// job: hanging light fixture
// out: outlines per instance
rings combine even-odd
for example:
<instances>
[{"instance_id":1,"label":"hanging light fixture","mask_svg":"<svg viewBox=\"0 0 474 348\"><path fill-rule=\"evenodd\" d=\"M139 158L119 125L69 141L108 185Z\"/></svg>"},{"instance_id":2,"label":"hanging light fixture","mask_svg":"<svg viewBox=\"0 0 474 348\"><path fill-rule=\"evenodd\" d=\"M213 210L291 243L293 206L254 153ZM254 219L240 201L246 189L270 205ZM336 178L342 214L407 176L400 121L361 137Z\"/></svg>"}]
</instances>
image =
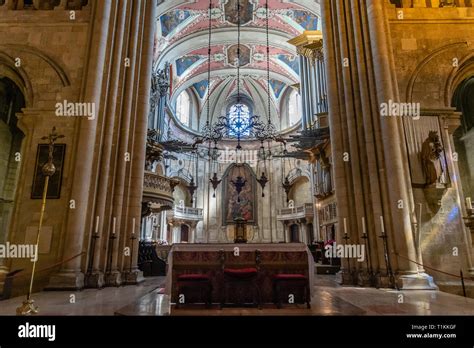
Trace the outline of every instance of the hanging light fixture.
<instances>
[{"instance_id":1,"label":"hanging light fixture","mask_svg":"<svg viewBox=\"0 0 474 348\"><path fill-rule=\"evenodd\" d=\"M291 190L293 186L291 183L290 183L288 175L287 177L286 175L285 180L283 183L283 187L285 191L287 198L287 204L289 201L289 195Z\"/></svg>"},{"instance_id":2,"label":"hanging light fixture","mask_svg":"<svg viewBox=\"0 0 474 348\"><path fill-rule=\"evenodd\" d=\"M210 180L210 182L212 186L214 191L213 194L213 198L216 198L216 191L218 187L222 181L223 180L219 179L217 173L215 172L213 176Z\"/></svg>"},{"instance_id":3,"label":"hanging light fixture","mask_svg":"<svg viewBox=\"0 0 474 348\"><path fill-rule=\"evenodd\" d=\"M194 202L194 195L197 189L198 189L198 185L196 183L194 178L197 173L197 165L198 157L197 152L195 152L191 155L192 157L190 160L190 166L192 161L193 163L194 161L195 169L195 175L191 175L191 180L189 184L188 183L187 188L191 196L190 201L191 206L193 206Z\"/></svg>"},{"instance_id":4,"label":"hanging light fixture","mask_svg":"<svg viewBox=\"0 0 474 348\"><path fill-rule=\"evenodd\" d=\"M266 124L262 125L257 131L256 137L261 143L259 154L260 159L264 162L264 170L261 175L260 179L257 180L261 186L262 190L262 197L265 197L265 187L269 180L266 175L266 163L267 159L270 159L272 155L271 150L271 143L273 140L277 140L277 134L276 129L271 120L271 101L270 90L271 86L270 79L270 55L269 32L269 11L268 0L266 0L265 6L266 12L266 51L267 73L267 115L268 119ZM267 141L268 145L268 151L265 150L264 142Z\"/></svg>"}]
</instances>

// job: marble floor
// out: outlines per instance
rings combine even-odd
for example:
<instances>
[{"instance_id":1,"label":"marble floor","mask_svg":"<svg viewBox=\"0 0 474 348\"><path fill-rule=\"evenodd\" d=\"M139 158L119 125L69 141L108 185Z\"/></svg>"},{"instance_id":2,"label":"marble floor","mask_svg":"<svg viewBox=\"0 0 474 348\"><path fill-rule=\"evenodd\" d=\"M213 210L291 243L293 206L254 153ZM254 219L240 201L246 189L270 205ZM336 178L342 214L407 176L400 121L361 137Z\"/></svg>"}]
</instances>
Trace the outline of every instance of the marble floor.
<instances>
[{"instance_id":1,"label":"marble floor","mask_svg":"<svg viewBox=\"0 0 474 348\"><path fill-rule=\"evenodd\" d=\"M217 307L209 310L204 309L202 305L185 308L175 309L171 307L171 315L180 316L204 315L209 316L237 316L241 315L262 316L323 316L332 315L336 316L345 315L355 316L366 315L370 316L389 315L420 315L424 316L431 315L474 315L474 300L438 291L421 291L417 290L399 291L388 289L381 289L350 287L343 287L337 284L334 276L320 275L315 277L316 286L310 309L306 309L305 305L284 306L281 310L271 305L265 306L260 310L253 308L225 308L220 311Z\"/></svg>"},{"instance_id":2,"label":"marble floor","mask_svg":"<svg viewBox=\"0 0 474 348\"><path fill-rule=\"evenodd\" d=\"M127 286L116 288L107 288L100 290L84 290L76 293L66 292L41 292L33 296L43 315L144 315L151 316L162 315L185 316L240 316L249 315L256 316L353 315L474 315L474 300L438 291L398 291L387 289L374 289L351 287L343 287L336 284L334 276L320 275L316 277L315 293L312 302L312 308L308 310L305 305L288 306L278 309L272 305L265 305L261 311L255 308L225 308L221 310L217 307L206 309L200 305L195 305L176 309L170 305L168 296L162 294L163 278L149 278L139 286ZM25 299L20 297L0 302L0 315L15 315L15 309ZM76 295L76 303L71 305L70 300L72 294Z\"/></svg>"},{"instance_id":3,"label":"marble floor","mask_svg":"<svg viewBox=\"0 0 474 348\"><path fill-rule=\"evenodd\" d=\"M49 316L55 315L66 316L110 316L115 315L117 309L141 299L161 286L164 282L164 277L155 277L151 278L147 278L146 281L136 286L109 287L98 290L92 289L86 289L78 292L62 291L52 291L36 293L32 296L36 304L40 309L40 315ZM25 296L2 301L0 301L0 316L16 315L16 308L25 300ZM71 295L75 295L75 303L71 303Z\"/></svg>"}]
</instances>

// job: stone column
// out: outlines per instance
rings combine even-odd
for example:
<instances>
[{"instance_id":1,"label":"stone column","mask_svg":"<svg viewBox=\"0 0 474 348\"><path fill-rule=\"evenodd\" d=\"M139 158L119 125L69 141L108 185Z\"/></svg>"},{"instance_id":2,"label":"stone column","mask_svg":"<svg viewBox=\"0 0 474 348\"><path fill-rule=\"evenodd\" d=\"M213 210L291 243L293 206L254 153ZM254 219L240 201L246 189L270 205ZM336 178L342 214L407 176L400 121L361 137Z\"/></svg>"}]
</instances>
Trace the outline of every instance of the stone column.
<instances>
[{"instance_id":1,"label":"stone column","mask_svg":"<svg viewBox=\"0 0 474 348\"><path fill-rule=\"evenodd\" d=\"M325 0L322 4L325 41L324 50L327 81L334 81L328 85L329 118L334 169L334 176L339 220L338 227L346 219L351 244L362 244L362 216L366 219L371 249L372 264L383 286L388 281L381 230L380 217L383 217L389 245L388 253L392 269L399 287L404 289L417 288L432 289L433 285L429 276L417 276L417 265L407 261L398 255L416 260L412 227L413 199L401 119L391 118L382 119L379 113L381 102L399 101L387 18L384 7L385 2L372 0L364 1ZM347 271L348 261L344 260L340 280L344 283L352 283L355 279ZM364 264L356 264L351 260L352 272L366 272ZM338 228L336 242L343 243L343 230ZM404 210L397 206L401 200L404 204Z\"/></svg>"},{"instance_id":2,"label":"stone column","mask_svg":"<svg viewBox=\"0 0 474 348\"><path fill-rule=\"evenodd\" d=\"M84 119L80 119L80 127L78 140L74 150L81 153L81 160L76 163L75 167L71 198L77 202L75 210L69 210L68 215L63 257L65 259L78 255L85 250L84 246L86 231L92 229L92 220L90 216L90 204L93 192L89 189L93 186L95 155L98 142L96 134L98 127L98 118L92 122ZM91 42L89 50L89 64L84 75L86 81L82 99L86 102L95 103L99 117L103 115L102 89L104 82L104 70L106 66L107 42L111 30L112 0L94 1L91 19ZM84 274L81 268L85 255L77 257L62 266L60 272L50 277L49 288L72 289L81 289L84 285Z\"/></svg>"},{"instance_id":3,"label":"stone column","mask_svg":"<svg viewBox=\"0 0 474 348\"><path fill-rule=\"evenodd\" d=\"M136 19L140 25L136 30L142 35L138 44L139 50L137 50L137 76L134 80L136 81L138 88L133 97L136 101L136 108L132 118L134 122L133 142L129 145L132 150L132 158L131 167L127 179L128 190L127 191L127 203L123 213L127 217L128 231L130 231L133 220L137 223L141 214L141 205L143 190L145 159L145 152L148 126L148 118L150 107L150 97L154 42L155 34L155 27L157 4L157 0L143 0L141 3L141 11L136 14ZM126 275L127 282L133 282L137 283L143 280L142 272L138 270L138 252L133 261L132 272ZM137 244L134 248L138 248Z\"/></svg>"},{"instance_id":4,"label":"stone column","mask_svg":"<svg viewBox=\"0 0 474 348\"><path fill-rule=\"evenodd\" d=\"M104 97L105 101L100 141L101 146L101 150L98 156L98 163L99 171L97 172L98 182L96 196L94 217L99 217L100 223L100 238L96 241L94 253L94 258L92 274L86 274L86 286L101 288L105 283L104 275L107 266L113 217L117 219L117 215L111 216L110 211L110 200L108 203L108 194L112 189L110 184L113 179L113 168L112 155L114 139L114 131L116 126L117 114L117 100L120 100L117 87L122 76L123 39L126 19L126 12L115 3L114 11L115 15L114 22L116 32L116 36L112 42L109 42L109 56L110 62L107 66L106 73L112 87ZM119 220L116 225L120 231Z\"/></svg>"}]
</instances>

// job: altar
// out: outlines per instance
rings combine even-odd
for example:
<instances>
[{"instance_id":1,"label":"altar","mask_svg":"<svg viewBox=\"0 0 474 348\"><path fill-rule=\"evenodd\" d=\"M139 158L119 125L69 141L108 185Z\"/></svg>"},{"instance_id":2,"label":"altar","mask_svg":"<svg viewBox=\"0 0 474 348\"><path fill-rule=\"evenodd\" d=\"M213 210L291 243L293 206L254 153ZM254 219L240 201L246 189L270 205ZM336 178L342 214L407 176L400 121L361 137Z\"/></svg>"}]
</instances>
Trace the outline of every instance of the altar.
<instances>
[{"instance_id":1,"label":"altar","mask_svg":"<svg viewBox=\"0 0 474 348\"><path fill-rule=\"evenodd\" d=\"M170 296L172 303L177 303L179 295L177 291L177 282L179 276L187 274L208 274L212 285L212 303L219 303L222 288L221 279L223 254L225 254L225 267L230 267L238 269L255 266L255 255L259 254L259 285L262 303L273 303L273 279L275 275L284 273L289 274L301 274L308 278L310 292L312 296L314 284L314 259L306 245L297 243L290 244L174 244L168 256L168 264L165 293Z\"/></svg>"}]
</instances>

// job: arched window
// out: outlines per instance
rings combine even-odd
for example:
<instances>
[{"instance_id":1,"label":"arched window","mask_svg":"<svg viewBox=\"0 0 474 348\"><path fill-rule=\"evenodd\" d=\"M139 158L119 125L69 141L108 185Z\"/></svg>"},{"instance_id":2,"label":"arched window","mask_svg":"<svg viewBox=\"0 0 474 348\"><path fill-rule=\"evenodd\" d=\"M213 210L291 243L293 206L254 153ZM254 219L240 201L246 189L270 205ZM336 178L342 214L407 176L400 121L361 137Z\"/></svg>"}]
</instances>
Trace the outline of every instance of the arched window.
<instances>
[{"instance_id":1,"label":"arched window","mask_svg":"<svg viewBox=\"0 0 474 348\"><path fill-rule=\"evenodd\" d=\"M236 137L240 135L240 137L246 137L250 136L251 131L250 122L250 109L248 105L241 103L236 103L231 106L229 110L228 120L230 126L228 134L231 137Z\"/></svg>"},{"instance_id":2,"label":"arched window","mask_svg":"<svg viewBox=\"0 0 474 348\"><path fill-rule=\"evenodd\" d=\"M289 98L288 99L288 118L289 126L291 127L300 122L301 118L301 106L300 97L299 93L295 90L293 91L292 91Z\"/></svg>"},{"instance_id":3,"label":"arched window","mask_svg":"<svg viewBox=\"0 0 474 348\"><path fill-rule=\"evenodd\" d=\"M191 104L191 100L189 95L187 91L183 91L178 97L176 103L176 115L182 124L189 126L190 120Z\"/></svg>"}]
</instances>

